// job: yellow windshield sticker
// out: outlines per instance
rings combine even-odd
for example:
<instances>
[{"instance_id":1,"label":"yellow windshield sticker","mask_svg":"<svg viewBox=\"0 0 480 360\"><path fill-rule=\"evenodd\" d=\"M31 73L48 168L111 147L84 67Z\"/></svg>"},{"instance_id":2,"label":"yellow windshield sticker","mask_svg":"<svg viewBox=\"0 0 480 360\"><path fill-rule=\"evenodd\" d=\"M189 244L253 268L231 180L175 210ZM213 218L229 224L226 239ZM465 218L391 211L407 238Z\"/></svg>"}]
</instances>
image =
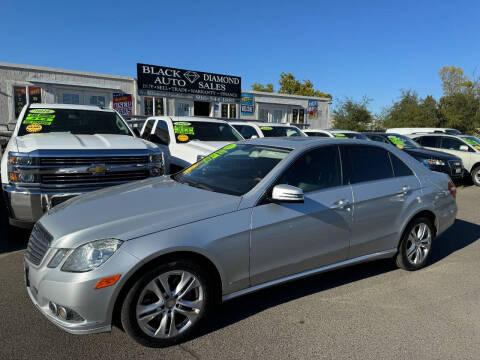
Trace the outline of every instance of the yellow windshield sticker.
<instances>
[{"instance_id":1,"label":"yellow windshield sticker","mask_svg":"<svg viewBox=\"0 0 480 360\"><path fill-rule=\"evenodd\" d=\"M396 147L400 149L403 149L405 147L403 145L397 144Z\"/></svg>"},{"instance_id":2,"label":"yellow windshield sticker","mask_svg":"<svg viewBox=\"0 0 480 360\"><path fill-rule=\"evenodd\" d=\"M338 138L348 138L345 134L339 133L334 133L333 135Z\"/></svg>"},{"instance_id":3,"label":"yellow windshield sticker","mask_svg":"<svg viewBox=\"0 0 480 360\"><path fill-rule=\"evenodd\" d=\"M229 150L234 148L238 145L235 144L231 144L226 146L222 149Z\"/></svg>"},{"instance_id":4,"label":"yellow windshield sticker","mask_svg":"<svg viewBox=\"0 0 480 360\"><path fill-rule=\"evenodd\" d=\"M177 139L182 142L187 142L189 139L188 135L182 134L181 134L177 136Z\"/></svg>"},{"instance_id":5,"label":"yellow windshield sticker","mask_svg":"<svg viewBox=\"0 0 480 360\"><path fill-rule=\"evenodd\" d=\"M396 136L388 136L388 139L395 145L402 150L405 145L405 141L400 138Z\"/></svg>"},{"instance_id":6,"label":"yellow windshield sticker","mask_svg":"<svg viewBox=\"0 0 480 360\"><path fill-rule=\"evenodd\" d=\"M264 130L268 130L266 131L270 130L274 130L273 129L272 127L264 126L259 129Z\"/></svg>"},{"instance_id":7,"label":"yellow windshield sticker","mask_svg":"<svg viewBox=\"0 0 480 360\"><path fill-rule=\"evenodd\" d=\"M31 109L30 108L29 113L34 114L51 114L55 113L55 111L51 109Z\"/></svg>"},{"instance_id":8,"label":"yellow windshield sticker","mask_svg":"<svg viewBox=\"0 0 480 360\"><path fill-rule=\"evenodd\" d=\"M201 162L198 162L194 164L189 167L183 171L184 174L188 174L189 172L193 170L201 164Z\"/></svg>"},{"instance_id":9,"label":"yellow windshield sticker","mask_svg":"<svg viewBox=\"0 0 480 360\"><path fill-rule=\"evenodd\" d=\"M177 126L177 125L180 126L191 126L191 123L189 122L175 122L174 125Z\"/></svg>"},{"instance_id":10,"label":"yellow windshield sticker","mask_svg":"<svg viewBox=\"0 0 480 360\"><path fill-rule=\"evenodd\" d=\"M480 145L476 145L475 148L475 149L480 150Z\"/></svg>"},{"instance_id":11,"label":"yellow windshield sticker","mask_svg":"<svg viewBox=\"0 0 480 360\"><path fill-rule=\"evenodd\" d=\"M42 125L38 124L30 124L26 126L26 131L29 133L33 133L40 132L42 129Z\"/></svg>"},{"instance_id":12,"label":"yellow windshield sticker","mask_svg":"<svg viewBox=\"0 0 480 360\"><path fill-rule=\"evenodd\" d=\"M44 126L50 126L54 120L55 118L55 114L53 113L33 113L30 111L25 118L23 122L23 124L38 124ZM42 109L31 109L34 110L44 110Z\"/></svg>"},{"instance_id":13,"label":"yellow windshield sticker","mask_svg":"<svg viewBox=\"0 0 480 360\"><path fill-rule=\"evenodd\" d=\"M480 148L480 140L478 141L477 141L473 139L467 138L463 138L463 140L464 140L469 144L473 146L474 146L477 150L479 146Z\"/></svg>"}]
</instances>

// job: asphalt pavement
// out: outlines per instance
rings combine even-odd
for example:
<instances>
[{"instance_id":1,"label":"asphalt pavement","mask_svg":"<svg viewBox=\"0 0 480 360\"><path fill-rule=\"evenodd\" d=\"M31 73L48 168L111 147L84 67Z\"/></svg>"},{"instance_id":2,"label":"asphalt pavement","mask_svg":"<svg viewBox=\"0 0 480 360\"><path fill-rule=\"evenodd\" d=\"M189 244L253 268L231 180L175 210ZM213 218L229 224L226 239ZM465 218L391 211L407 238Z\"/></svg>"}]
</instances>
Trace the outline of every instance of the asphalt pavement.
<instances>
[{"instance_id":1,"label":"asphalt pavement","mask_svg":"<svg viewBox=\"0 0 480 360\"><path fill-rule=\"evenodd\" d=\"M480 188L469 186L458 191L459 214L456 223L443 235L437 239L429 266L417 272L408 272L397 269L390 260L383 260L327 273L293 282L236 299L219 306L217 313L199 336L181 345L165 349L151 349L137 345L122 331L116 328L111 333L79 336L66 333L47 321L32 305L24 287L22 260L29 232L18 230L10 231L7 236L5 227L0 229L0 359L243 359L480 359L480 224Z\"/></svg>"}]
</instances>

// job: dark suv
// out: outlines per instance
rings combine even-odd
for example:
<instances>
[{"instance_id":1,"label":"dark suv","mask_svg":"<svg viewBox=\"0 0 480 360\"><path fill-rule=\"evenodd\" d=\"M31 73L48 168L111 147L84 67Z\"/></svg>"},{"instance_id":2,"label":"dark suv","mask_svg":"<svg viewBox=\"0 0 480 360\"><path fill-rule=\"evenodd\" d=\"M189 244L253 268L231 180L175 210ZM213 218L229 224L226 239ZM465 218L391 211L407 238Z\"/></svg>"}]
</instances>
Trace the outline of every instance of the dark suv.
<instances>
[{"instance_id":1,"label":"dark suv","mask_svg":"<svg viewBox=\"0 0 480 360\"><path fill-rule=\"evenodd\" d=\"M403 150L422 163L431 170L445 173L455 180L462 180L464 170L462 160L456 156L442 152L426 149L421 146L410 138L403 135L391 133L370 132L372 133L364 133L370 140L387 143L391 144Z\"/></svg>"}]
</instances>

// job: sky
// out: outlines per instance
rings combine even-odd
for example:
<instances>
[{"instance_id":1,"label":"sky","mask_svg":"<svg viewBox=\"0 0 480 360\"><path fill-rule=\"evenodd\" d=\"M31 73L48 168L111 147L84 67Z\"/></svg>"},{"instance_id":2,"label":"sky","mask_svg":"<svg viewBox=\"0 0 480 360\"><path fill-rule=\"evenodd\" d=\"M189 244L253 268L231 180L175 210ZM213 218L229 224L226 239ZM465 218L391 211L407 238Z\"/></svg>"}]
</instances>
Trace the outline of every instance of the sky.
<instances>
[{"instance_id":1,"label":"sky","mask_svg":"<svg viewBox=\"0 0 480 360\"><path fill-rule=\"evenodd\" d=\"M365 96L371 99L370 110L378 112L398 99L401 90L413 89L422 97L431 94L438 99L442 94L438 71L443 65L461 66L467 75L480 74L480 29L479 25L480 1L383 0L287 1L187 1L35 1L1 0L0 23L0 62L36 65L136 77L136 62L241 76L243 89L250 89L253 83L274 83L276 90L281 72L292 72L299 80L310 79L316 88L333 95L335 101L348 97L358 100Z\"/></svg>"}]
</instances>

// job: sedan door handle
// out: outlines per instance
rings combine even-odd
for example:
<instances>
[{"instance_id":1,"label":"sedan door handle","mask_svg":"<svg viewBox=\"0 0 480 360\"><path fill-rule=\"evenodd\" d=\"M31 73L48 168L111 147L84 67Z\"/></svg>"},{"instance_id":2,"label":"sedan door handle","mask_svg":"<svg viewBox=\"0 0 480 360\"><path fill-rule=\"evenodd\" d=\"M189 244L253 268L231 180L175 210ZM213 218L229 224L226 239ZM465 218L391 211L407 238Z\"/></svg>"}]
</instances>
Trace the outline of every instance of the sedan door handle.
<instances>
[{"instance_id":1,"label":"sedan door handle","mask_svg":"<svg viewBox=\"0 0 480 360\"><path fill-rule=\"evenodd\" d=\"M406 185L405 184L402 188L402 192L401 193L406 195L410 191L410 187Z\"/></svg>"},{"instance_id":2,"label":"sedan door handle","mask_svg":"<svg viewBox=\"0 0 480 360\"><path fill-rule=\"evenodd\" d=\"M351 203L350 202L348 199L341 199L334 203L331 207L331 209L342 209Z\"/></svg>"}]
</instances>

